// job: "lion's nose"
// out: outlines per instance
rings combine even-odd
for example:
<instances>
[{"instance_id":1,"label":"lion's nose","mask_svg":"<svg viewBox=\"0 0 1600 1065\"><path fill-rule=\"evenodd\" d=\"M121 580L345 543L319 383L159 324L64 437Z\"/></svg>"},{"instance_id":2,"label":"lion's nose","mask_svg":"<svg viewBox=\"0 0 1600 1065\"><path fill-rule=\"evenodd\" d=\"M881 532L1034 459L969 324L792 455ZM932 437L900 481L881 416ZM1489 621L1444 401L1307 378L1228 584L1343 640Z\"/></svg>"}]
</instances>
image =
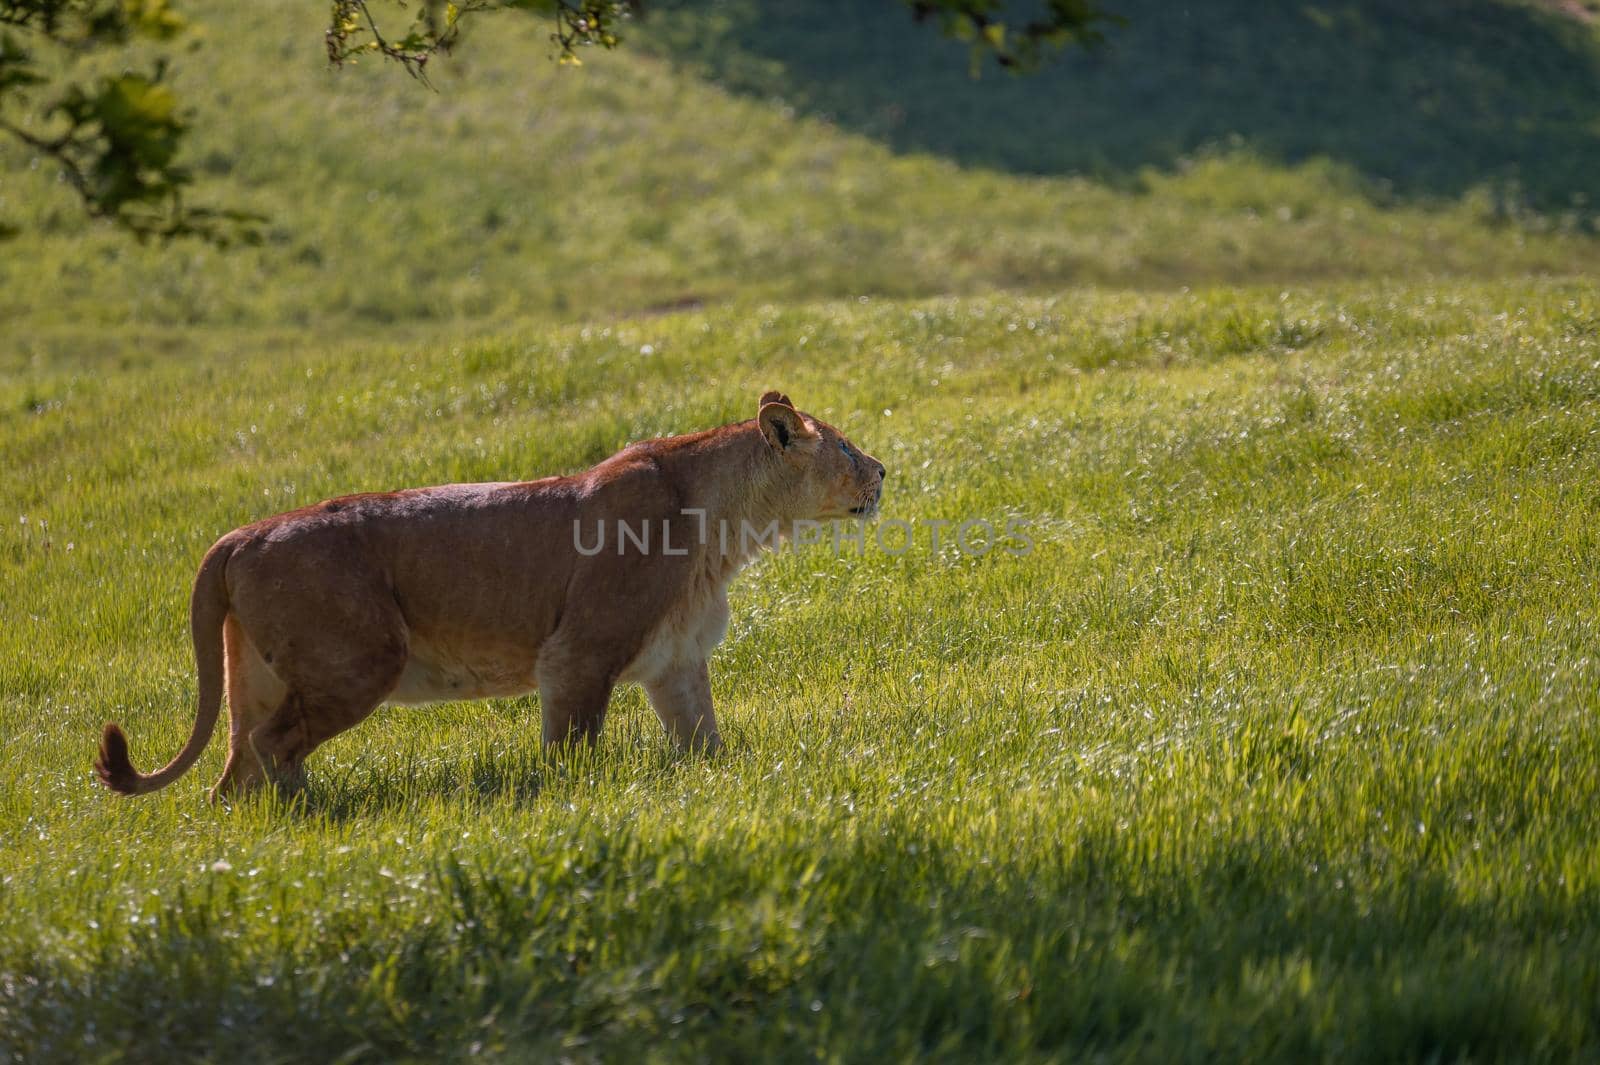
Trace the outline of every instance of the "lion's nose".
<instances>
[{"instance_id":1,"label":"lion's nose","mask_svg":"<svg viewBox=\"0 0 1600 1065\"><path fill-rule=\"evenodd\" d=\"M874 460L879 481L881 482L886 479L886 468L882 462Z\"/></svg>"}]
</instances>

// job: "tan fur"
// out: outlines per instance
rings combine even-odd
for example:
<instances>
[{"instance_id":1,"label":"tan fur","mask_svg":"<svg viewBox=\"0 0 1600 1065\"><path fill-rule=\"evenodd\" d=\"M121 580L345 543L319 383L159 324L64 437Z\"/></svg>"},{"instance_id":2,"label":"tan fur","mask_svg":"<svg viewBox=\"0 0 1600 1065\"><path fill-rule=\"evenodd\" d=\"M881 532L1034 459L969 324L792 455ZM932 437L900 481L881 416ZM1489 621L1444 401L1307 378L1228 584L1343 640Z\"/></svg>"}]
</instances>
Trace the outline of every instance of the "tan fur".
<instances>
[{"instance_id":1,"label":"tan fur","mask_svg":"<svg viewBox=\"0 0 1600 1065\"><path fill-rule=\"evenodd\" d=\"M176 779L198 759L213 731L225 684L230 714L229 753L212 797L248 792L269 779L292 786L302 778L305 758L321 743L358 723L385 701L417 703L540 692L545 742L596 738L614 685L641 682L670 737L682 748L719 748L706 661L728 626L727 583L757 549L739 531L776 522L785 534L796 520L842 518L875 510L885 469L827 425L796 410L785 395L763 394L756 419L695 434L636 443L584 473L529 482L455 485L344 497L259 521L221 537L202 561L191 602L191 629L199 676L199 707L190 739L167 767L147 775L134 770L121 729L107 724L95 770L109 788L124 795L150 792ZM616 549L616 521L651 530L651 550ZM592 545L598 522L608 525L605 549L587 556L574 543L574 521L582 543ZM673 554L661 549L665 525Z\"/></svg>"}]
</instances>

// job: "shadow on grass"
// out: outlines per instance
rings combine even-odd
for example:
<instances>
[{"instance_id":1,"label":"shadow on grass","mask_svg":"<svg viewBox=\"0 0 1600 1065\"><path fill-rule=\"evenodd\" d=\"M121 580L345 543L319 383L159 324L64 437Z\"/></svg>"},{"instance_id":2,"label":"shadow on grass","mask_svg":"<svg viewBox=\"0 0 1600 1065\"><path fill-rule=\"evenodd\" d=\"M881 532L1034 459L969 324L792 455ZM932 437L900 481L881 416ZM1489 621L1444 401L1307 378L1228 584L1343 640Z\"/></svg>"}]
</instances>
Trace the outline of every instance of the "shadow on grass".
<instances>
[{"instance_id":1,"label":"shadow on grass","mask_svg":"<svg viewBox=\"0 0 1600 1065\"><path fill-rule=\"evenodd\" d=\"M478 808L507 803L518 805L533 803L543 791L552 775L563 776L574 771L557 757L535 752L489 754L478 752L462 762L435 763L425 768L405 766L381 772L360 764L335 768L310 763L305 785L281 798L286 810L300 817L345 823L412 808L419 803L441 799L462 802Z\"/></svg>"},{"instance_id":2,"label":"shadow on grass","mask_svg":"<svg viewBox=\"0 0 1600 1065\"><path fill-rule=\"evenodd\" d=\"M651 1047L658 1058L1005 1058L1107 1054L1161 1060L1242 1059L1448 1060L1584 1056L1600 1048L1592 991L1600 977L1599 897L1553 888L1491 899L1462 897L1438 868L1343 867L1332 857L1246 839L1208 844L1192 863L1107 828L1073 846L1042 838L1030 855L981 855L944 850L891 821L729 840L691 831L648 840L615 828L581 826L560 839L434 861L406 892L385 881L365 894L300 898L270 923L229 916L251 904L204 886L178 898L159 927L123 923L102 933L99 949L66 959L40 948L8 960L0 997L9 1048L27 1060L81 1060L120 1052L148 1060L214 1056L244 1040L252 1060L454 1058L476 1052L609 1058Z\"/></svg>"},{"instance_id":3,"label":"shadow on grass","mask_svg":"<svg viewBox=\"0 0 1600 1065\"><path fill-rule=\"evenodd\" d=\"M535 805L550 787L580 787L587 781L622 776L635 786L704 761L703 755L676 751L646 726L616 727L595 746L545 749L534 734L525 745L495 748L483 747L457 755L450 753L422 762L400 756L379 767L362 758L340 763L316 755L309 761L305 785L289 794L269 798L267 792L245 802L279 802L288 815L333 823L356 822L416 808L420 804L440 802L459 804L480 812ZM724 752L716 758L738 757Z\"/></svg>"},{"instance_id":4,"label":"shadow on grass","mask_svg":"<svg viewBox=\"0 0 1600 1065\"><path fill-rule=\"evenodd\" d=\"M1328 157L1359 175L1369 192L1449 198L1483 185L1546 209L1600 200L1600 29L1554 8L1506 0L1344 0L1289 4L1213 0L1177 5L1151 0L1105 0L1105 7L1127 18L1098 51L1071 51L1032 76L1014 77L991 67L972 81L966 46L943 39L933 26L914 27L903 5L842 0L662 0L636 39L740 93L777 99L903 150L935 153L965 165L1036 174L1084 174L1134 184L1143 168L1172 169L1206 146L1234 144L1275 162Z\"/></svg>"}]
</instances>

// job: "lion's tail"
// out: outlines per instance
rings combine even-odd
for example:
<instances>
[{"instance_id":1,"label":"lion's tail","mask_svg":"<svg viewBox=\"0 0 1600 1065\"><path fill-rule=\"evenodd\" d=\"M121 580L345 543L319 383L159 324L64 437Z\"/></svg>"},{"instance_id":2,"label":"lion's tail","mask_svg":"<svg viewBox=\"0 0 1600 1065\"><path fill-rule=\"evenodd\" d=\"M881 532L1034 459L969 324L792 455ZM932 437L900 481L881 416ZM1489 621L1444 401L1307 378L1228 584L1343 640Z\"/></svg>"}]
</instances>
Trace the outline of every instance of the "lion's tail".
<instances>
[{"instance_id":1,"label":"lion's tail","mask_svg":"<svg viewBox=\"0 0 1600 1065\"><path fill-rule=\"evenodd\" d=\"M211 549L201 564L191 596L191 632L198 672L198 708L192 731L182 750L164 768L149 774L139 773L130 759L127 738L117 723L106 723L94 769L100 780L112 791L124 795L137 795L157 790L178 778L197 761L211 738L220 709L224 680L222 628L229 606L223 571L234 546L226 539Z\"/></svg>"}]
</instances>

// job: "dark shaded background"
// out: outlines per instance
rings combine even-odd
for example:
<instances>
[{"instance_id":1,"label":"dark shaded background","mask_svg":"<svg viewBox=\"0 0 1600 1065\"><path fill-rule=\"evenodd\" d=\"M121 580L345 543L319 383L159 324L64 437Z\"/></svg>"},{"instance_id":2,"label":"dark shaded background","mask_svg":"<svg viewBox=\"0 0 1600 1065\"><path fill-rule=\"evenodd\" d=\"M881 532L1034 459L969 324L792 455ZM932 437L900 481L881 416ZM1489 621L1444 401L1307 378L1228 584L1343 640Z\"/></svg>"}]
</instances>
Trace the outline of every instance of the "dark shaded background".
<instances>
[{"instance_id":1,"label":"dark shaded background","mask_svg":"<svg viewBox=\"0 0 1600 1065\"><path fill-rule=\"evenodd\" d=\"M669 0L655 4L633 41L692 66L736 92L776 98L903 150L932 152L960 162L1022 173L1085 174L1120 183L1136 180L1142 167L1172 168L1212 145L1248 149L1271 161L1293 162L1322 155L1350 167L1377 196L1452 197L1484 185L1541 209L1583 204L1600 196L1600 30L1577 14L1519 0L1353 0L1349 2L1267 3L1237 0L1172 5L1154 0L1109 0L1127 24L1108 28L1106 44L1089 53L1070 49L1033 76L1013 77L989 64L974 85L967 45L942 39L932 26L913 30L907 9L887 0Z\"/></svg>"}]
</instances>

